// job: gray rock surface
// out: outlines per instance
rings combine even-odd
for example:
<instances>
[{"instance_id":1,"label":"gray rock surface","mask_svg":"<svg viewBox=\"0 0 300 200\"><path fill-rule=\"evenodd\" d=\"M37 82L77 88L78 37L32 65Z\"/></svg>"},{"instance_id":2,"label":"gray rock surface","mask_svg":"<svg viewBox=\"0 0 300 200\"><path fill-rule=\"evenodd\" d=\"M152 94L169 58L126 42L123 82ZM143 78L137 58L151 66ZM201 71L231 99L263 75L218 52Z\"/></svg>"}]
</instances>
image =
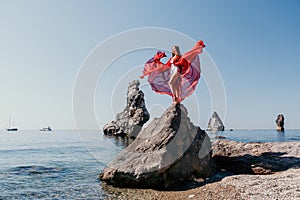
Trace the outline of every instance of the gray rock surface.
<instances>
[{"instance_id":1,"label":"gray rock surface","mask_svg":"<svg viewBox=\"0 0 300 200\"><path fill-rule=\"evenodd\" d=\"M246 143L222 140L218 140L213 145L213 159L222 172L232 172L224 176L223 176L221 181L213 183L216 187L234 186L235 190L239 192L241 196L236 199L256 199L260 200L273 199L300 199L300 142L286 142Z\"/></svg>"},{"instance_id":2,"label":"gray rock surface","mask_svg":"<svg viewBox=\"0 0 300 200\"><path fill-rule=\"evenodd\" d=\"M224 141L215 141L213 145L214 152L213 156L221 153L227 151L228 158L241 155L241 156L249 154L257 156L267 152L273 152L286 153L282 155L278 158L294 158L290 166L293 167L284 171L280 171L265 175L249 174L235 174L226 172L224 169L219 171L207 179L203 180L203 183L191 189L186 189L177 191L173 191L146 189L142 189L116 188L109 185L103 184L105 191L110 194L109 199L138 199L151 200L156 199L163 200L178 199L182 200L189 199L205 200L210 199L222 199L239 200L244 199L267 200L281 199L284 200L289 199L293 200L300 199L300 167L295 166L295 158L300 159L300 142L286 142L280 143L276 142L272 143L240 143L222 140ZM223 147L220 148L221 143Z\"/></svg>"},{"instance_id":3,"label":"gray rock surface","mask_svg":"<svg viewBox=\"0 0 300 200\"><path fill-rule=\"evenodd\" d=\"M300 168L300 143L298 142L273 143L269 142L265 143L245 143L232 141L222 140L217 140L213 145L213 159L215 163L220 169L224 169L235 174L272 174L276 172L283 171L287 170L291 168Z\"/></svg>"},{"instance_id":4,"label":"gray rock surface","mask_svg":"<svg viewBox=\"0 0 300 200\"><path fill-rule=\"evenodd\" d=\"M208 125L207 131L224 131L225 127L224 127L223 123L220 118L216 112L214 112L209 120Z\"/></svg>"},{"instance_id":5,"label":"gray rock surface","mask_svg":"<svg viewBox=\"0 0 300 200\"><path fill-rule=\"evenodd\" d=\"M113 160L100 174L100 179L114 186L123 187L152 188L157 188L162 189L177 186L181 183L186 181L192 177L207 177L211 171L211 142L206 132L195 126L191 123L186 109L183 105L177 104L173 104L165 111L161 117L153 120L142 130L134 141L116 157Z\"/></svg>"},{"instance_id":6,"label":"gray rock surface","mask_svg":"<svg viewBox=\"0 0 300 200\"><path fill-rule=\"evenodd\" d=\"M124 110L116 115L115 120L108 123L103 127L103 131L105 135L126 136L130 137L135 138L141 130L143 125L149 120L150 116L145 105L144 93L139 88L140 82L137 80L133 80L135 81L130 82L128 87L127 96L127 104Z\"/></svg>"},{"instance_id":7,"label":"gray rock surface","mask_svg":"<svg viewBox=\"0 0 300 200\"><path fill-rule=\"evenodd\" d=\"M292 168L288 170L280 172L270 175L237 175L225 177L218 185L220 187L225 187L230 185L236 187L236 191L240 191L241 197L236 199L271 200L277 199L280 200L295 200L300 199L300 169L294 169Z\"/></svg>"}]
</instances>

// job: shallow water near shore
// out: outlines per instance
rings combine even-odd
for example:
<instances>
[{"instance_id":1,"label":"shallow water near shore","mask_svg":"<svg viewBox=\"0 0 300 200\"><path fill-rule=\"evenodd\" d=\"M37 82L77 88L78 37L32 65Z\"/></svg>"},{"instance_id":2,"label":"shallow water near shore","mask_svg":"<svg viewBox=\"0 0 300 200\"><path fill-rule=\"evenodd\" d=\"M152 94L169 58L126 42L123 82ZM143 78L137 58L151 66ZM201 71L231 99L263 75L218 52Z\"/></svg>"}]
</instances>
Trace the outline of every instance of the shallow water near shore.
<instances>
[{"instance_id":1,"label":"shallow water near shore","mask_svg":"<svg viewBox=\"0 0 300 200\"><path fill-rule=\"evenodd\" d=\"M83 141L75 130L63 130L48 132L41 132L37 130L22 130L15 132L8 132L1 129L0 134L0 199L39 199L43 198L74 199L96 198L101 199L105 199L109 197L98 178L98 175L108 162L123 149L129 142L121 139L117 140L103 136L102 132L98 130L91 130L81 131L81 135L93 135L93 137L85 137ZM300 130L287 130L284 132L279 132L271 130L236 130L216 133L208 133L213 142L216 136L222 136L230 140L246 142L279 142L300 141ZM97 158L93 155L98 155ZM118 148L112 148L113 146Z\"/></svg>"}]
</instances>

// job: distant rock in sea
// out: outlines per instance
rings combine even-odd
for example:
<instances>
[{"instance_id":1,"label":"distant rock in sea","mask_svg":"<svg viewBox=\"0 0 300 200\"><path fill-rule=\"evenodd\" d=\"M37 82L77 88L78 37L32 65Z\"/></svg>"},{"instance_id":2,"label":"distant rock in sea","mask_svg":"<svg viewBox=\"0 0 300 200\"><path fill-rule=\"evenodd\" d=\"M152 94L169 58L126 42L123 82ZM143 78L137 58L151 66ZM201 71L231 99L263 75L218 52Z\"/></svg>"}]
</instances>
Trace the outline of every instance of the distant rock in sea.
<instances>
[{"instance_id":1,"label":"distant rock in sea","mask_svg":"<svg viewBox=\"0 0 300 200\"><path fill-rule=\"evenodd\" d=\"M105 135L123 136L127 136L133 138L137 136L141 130L143 125L149 120L150 116L145 105L144 93L139 88L140 82L137 80L133 80L135 81L130 82L128 87L127 96L127 104L124 110L116 115L115 120L108 123L103 127L103 131Z\"/></svg>"},{"instance_id":2,"label":"distant rock in sea","mask_svg":"<svg viewBox=\"0 0 300 200\"><path fill-rule=\"evenodd\" d=\"M150 188L163 189L177 186L193 177L208 177L212 169L211 164L211 143L208 135L198 127L193 125L189 119L187 110L182 104L172 104L163 114L160 118L156 118L152 121L140 132L135 140L131 144L112 160L99 176L101 180L111 185L119 187Z\"/></svg>"},{"instance_id":3,"label":"distant rock in sea","mask_svg":"<svg viewBox=\"0 0 300 200\"><path fill-rule=\"evenodd\" d=\"M277 117L276 122L275 120L276 124L276 129L279 131L284 131L284 118L283 114L279 114Z\"/></svg>"},{"instance_id":4,"label":"distant rock in sea","mask_svg":"<svg viewBox=\"0 0 300 200\"><path fill-rule=\"evenodd\" d=\"M220 118L216 112L214 112L209 120L208 125L207 131L224 131L225 128Z\"/></svg>"},{"instance_id":5,"label":"distant rock in sea","mask_svg":"<svg viewBox=\"0 0 300 200\"><path fill-rule=\"evenodd\" d=\"M223 136L215 136L216 139L225 139L227 137Z\"/></svg>"}]
</instances>

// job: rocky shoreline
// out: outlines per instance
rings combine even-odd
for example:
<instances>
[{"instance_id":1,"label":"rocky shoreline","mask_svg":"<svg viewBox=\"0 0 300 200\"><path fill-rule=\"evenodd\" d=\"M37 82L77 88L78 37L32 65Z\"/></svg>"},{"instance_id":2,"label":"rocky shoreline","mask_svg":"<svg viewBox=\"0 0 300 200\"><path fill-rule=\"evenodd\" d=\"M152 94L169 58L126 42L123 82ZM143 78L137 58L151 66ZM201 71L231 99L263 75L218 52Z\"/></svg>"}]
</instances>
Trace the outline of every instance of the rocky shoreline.
<instances>
[{"instance_id":1,"label":"rocky shoreline","mask_svg":"<svg viewBox=\"0 0 300 200\"><path fill-rule=\"evenodd\" d=\"M223 140L218 140L212 143L206 132L191 122L186 108L180 104L172 105L164 112L160 118L155 118L142 130L144 123L148 121L150 116L145 105L144 93L139 88L140 82L136 80L129 83L127 95L127 104L124 110L116 115L115 121L106 124L103 129L105 135L121 136L135 139L107 165L99 175L103 189L107 195L107 199L236 199L300 199L300 142L264 143L246 143ZM215 111L208 124L208 130L223 131L225 127Z\"/></svg>"},{"instance_id":2,"label":"rocky shoreline","mask_svg":"<svg viewBox=\"0 0 300 200\"><path fill-rule=\"evenodd\" d=\"M194 179L190 181L185 185L178 188L173 189L173 191L162 191L150 189L140 189L116 188L103 183L103 188L108 194L107 199L300 199L300 142L286 142L278 143L274 142L260 143L245 143L223 140L217 140L212 144L213 154L213 160L215 164L215 172L209 178L203 179Z\"/></svg>"}]
</instances>

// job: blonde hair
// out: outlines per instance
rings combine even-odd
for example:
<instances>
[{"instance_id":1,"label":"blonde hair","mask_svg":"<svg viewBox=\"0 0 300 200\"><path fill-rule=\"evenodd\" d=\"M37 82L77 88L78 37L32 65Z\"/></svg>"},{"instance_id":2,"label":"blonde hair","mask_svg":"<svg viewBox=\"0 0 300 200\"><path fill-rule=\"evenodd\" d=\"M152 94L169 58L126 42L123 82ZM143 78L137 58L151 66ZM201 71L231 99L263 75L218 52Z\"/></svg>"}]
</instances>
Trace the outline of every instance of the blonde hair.
<instances>
[{"instance_id":1,"label":"blonde hair","mask_svg":"<svg viewBox=\"0 0 300 200\"><path fill-rule=\"evenodd\" d=\"M180 56L181 55L180 52L179 46L173 46L174 49L175 47L175 55L179 55ZM173 56L174 56L174 55L173 54Z\"/></svg>"}]
</instances>

